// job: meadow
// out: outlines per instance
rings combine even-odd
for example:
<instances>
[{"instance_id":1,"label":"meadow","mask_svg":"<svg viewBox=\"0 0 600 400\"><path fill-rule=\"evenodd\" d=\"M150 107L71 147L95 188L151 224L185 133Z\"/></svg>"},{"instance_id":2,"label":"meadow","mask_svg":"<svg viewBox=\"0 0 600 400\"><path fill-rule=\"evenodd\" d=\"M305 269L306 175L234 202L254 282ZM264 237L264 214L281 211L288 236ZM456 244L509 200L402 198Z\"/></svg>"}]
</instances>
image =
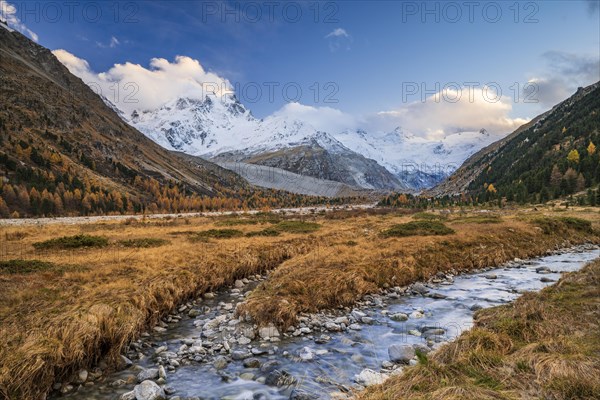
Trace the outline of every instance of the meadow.
<instances>
[{"instance_id":1,"label":"meadow","mask_svg":"<svg viewBox=\"0 0 600 400\"><path fill-rule=\"evenodd\" d=\"M363 296L391 286L405 286L412 282L426 279L441 271L465 271L486 266L494 266L517 257L524 258L545 254L549 250L586 242L600 243L598 209L523 209L490 211L479 210L418 213L408 210L379 209L341 210L303 215L272 213L185 218L145 219L82 224L3 227L0 233L0 333L4 339L0 348L0 394L9 399L40 398L56 382L66 379L80 368L97 365L101 361L114 366L126 346L143 332L148 330L180 303L231 284L237 279L259 274L268 274L268 278L257 287L237 312L251 316L258 326L274 322L283 329L292 324L299 313L350 305Z\"/></svg>"}]
</instances>

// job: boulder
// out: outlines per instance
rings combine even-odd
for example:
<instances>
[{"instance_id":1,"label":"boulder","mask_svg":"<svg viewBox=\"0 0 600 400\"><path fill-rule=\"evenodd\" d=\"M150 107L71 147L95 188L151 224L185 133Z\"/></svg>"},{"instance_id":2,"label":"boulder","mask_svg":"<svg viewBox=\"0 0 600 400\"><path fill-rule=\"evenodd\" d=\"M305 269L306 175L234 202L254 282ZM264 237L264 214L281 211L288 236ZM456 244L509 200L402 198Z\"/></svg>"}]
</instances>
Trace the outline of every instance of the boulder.
<instances>
[{"instance_id":1,"label":"boulder","mask_svg":"<svg viewBox=\"0 0 600 400\"><path fill-rule=\"evenodd\" d=\"M164 391L154 382L149 380L145 380L138 385L134 387L134 392L136 400L162 400L166 399Z\"/></svg>"},{"instance_id":2,"label":"boulder","mask_svg":"<svg viewBox=\"0 0 600 400\"><path fill-rule=\"evenodd\" d=\"M407 363L414 358L416 354L414 349L412 345L399 345L395 344L388 347L388 355L391 361L397 363Z\"/></svg>"}]
</instances>

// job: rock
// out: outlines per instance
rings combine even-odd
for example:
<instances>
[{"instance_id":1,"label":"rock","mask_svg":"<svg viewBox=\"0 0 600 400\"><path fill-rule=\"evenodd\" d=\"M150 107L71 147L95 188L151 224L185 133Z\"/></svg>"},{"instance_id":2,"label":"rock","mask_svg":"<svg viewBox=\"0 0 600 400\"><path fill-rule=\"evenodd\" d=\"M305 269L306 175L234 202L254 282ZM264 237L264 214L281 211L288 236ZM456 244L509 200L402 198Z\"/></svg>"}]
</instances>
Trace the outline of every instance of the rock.
<instances>
[{"instance_id":1,"label":"rock","mask_svg":"<svg viewBox=\"0 0 600 400\"><path fill-rule=\"evenodd\" d=\"M429 292L429 289L425 287L426 286L421 283L417 283L419 282L415 283L411 286L411 290L416 293L419 294L423 295Z\"/></svg>"},{"instance_id":2,"label":"rock","mask_svg":"<svg viewBox=\"0 0 600 400\"><path fill-rule=\"evenodd\" d=\"M155 326L153 329L155 332L160 333L166 332L166 328L161 327L159 326Z\"/></svg>"},{"instance_id":3,"label":"rock","mask_svg":"<svg viewBox=\"0 0 600 400\"><path fill-rule=\"evenodd\" d=\"M123 355L120 355L117 365L117 369L119 370L123 370L128 368L132 366L134 364L133 363L130 359Z\"/></svg>"},{"instance_id":4,"label":"rock","mask_svg":"<svg viewBox=\"0 0 600 400\"><path fill-rule=\"evenodd\" d=\"M436 299L446 299L448 296L445 295L440 293L432 293L430 296L431 298Z\"/></svg>"},{"instance_id":5,"label":"rock","mask_svg":"<svg viewBox=\"0 0 600 400\"><path fill-rule=\"evenodd\" d=\"M324 344L330 341L331 339L331 337L323 334L324 335L321 335L313 341L318 344Z\"/></svg>"},{"instance_id":6,"label":"rock","mask_svg":"<svg viewBox=\"0 0 600 400\"><path fill-rule=\"evenodd\" d=\"M357 375L355 375L354 380L358 383L366 387L382 383L386 380L387 376L378 372L374 371L370 369L364 369Z\"/></svg>"},{"instance_id":7,"label":"rock","mask_svg":"<svg viewBox=\"0 0 600 400\"><path fill-rule=\"evenodd\" d=\"M348 325L349 323L349 321L347 317L344 316L342 317L337 318L333 321L337 324L341 324Z\"/></svg>"},{"instance_id":8,"label":"rock","mask_svg":"<svg viewBox=\"0 0 600 400\"><path fill-rule=\"evenodd\" d=\"M136 400L163 400L166 398L163 390L154 382L149 380L145 380L138 385L134 387L134 392Z\"/></svg>"},{"instance_id":9,"label":"rock","mask_svg":"<svg viewBox=\"0 0 600 400\"><path fill-rule=\"evenodd\" d=\"M273 337L277 337L281 336L277 328L273 325L270 325L259 329L259 336L263 339L268 339Z\"/></svg>"},{"instance_id":10,"label":"rock","mask_svg":"<svg viewBox=\"0 0 600 400\"><path fill-rule=\"evenodd\" d=\"M164 366L160 365L158 368L158 374L159 378L161 378L165 380L167 379L167 374L165 370Z\"/></svg>"},{"instance_id":11,"label":"rock","mask_svg":"<svg viewBox=\"0 0 600 400\"><path fill-rule=\"evenodd\" d=\"M88 378L88 371L84 369L81 369L77 374L76 384L77 383L82 384L86 382Z\"/></svg>"},{"instance_id":12,"label":"rock","mask_svg":"<svg viewBox=\"0 0 600 400\"><path fill-rule=\"evenodd\" d=\"M406 321L409 318L407 314L401 313L396 313L391 315L390 314L390 318L395 321L402 322Z\"/></svg>"},{"instance_id":13,"label":"rock","mask_svg":"<svg viewBox=\"0 0 600 400\"><path fill-rule=\"evenodd\" d=\"M221 370L227 367L228 363L228 359L222 356L219 356L214 360L213 365L217 370Z\"/></svg>"},{"instance_id":14,"label":"rock","mask_svg":"<svg viewBox=\"0 0 600 400\"><path fill-rule=\"evenodd\" d=\"M472 311L477 311L484 308L483 307L483 306L479 304L475 304L470 307L471 312Z\"/></svg>"},{"instance_id":15,"label":"rock","mask_svg":"<svg viewBox=\"0 0 600 400\"><path fill-rule=\"evenodd\" d=\"M155 354L159 354L163 352L168 350L168 347L166 346L162 346L158 347L155 351Z\"/></svg>"},{"instance_id":16,"label":"rock","mask_svg":"<svg viewBox=\"0 0 600 400\"><path fill-rule=\"evenodd\" d=\"M250 339L246 337L241 337L236 341L241 345L246 345L251 343L251 339Z\"/></svg>"},{"instance_id":17,"label":"rock","mask_svg":"<svg viewBox=\"0 0 600 400\"><path fill-rule=\"evenodd\" d=\"M203 295L203 297L206 299L213 299L215 298L215 294L210 292L208 292Z\"/></svg>"},{"instance_id":18,"label":"rock","mask_svg":"<svg viewBox=\"0 0 600 400\"><path fill-rule=\"evenodd\" d=\"M200 311L195 309L191 309L188 313L188 315L190 318L194 318L198 317L201 313Z\"/></svg>"},{"instance_id":19,"label":"rock","mask_svg":"<svg viewBox=\"0 0 600 400\"><path fill-rule=\"evenodd\" d=\"M490 280L494 280L497 279L497 275L495 274L489 274L485 275L485 278Z\"/></svg>"},{"instance_id":20,"label":"rock","mask_svg":"<svg viewBox=\"0 0 600 400\"><path fill-rule=\"evenodd\" d=\"M249 358L245 360L244 360L243 364L245 368L259 368L261 365L261 363L259 359L255 358Z\"/></svg>"},{"instance_id":21,"label":"rock","mask_svg":"<svg viewBox=\"0 0 600 400\"><path fill-rule=\"evenodd\" d=\"M233 360L240 361L248 358L252 356L251 355L250 353L246 351L237 350L231 353L231 357Z\"/></svg>"},{"instance_id":22,"label":"rock","mask_svg":"<svg viewBox=\"0 0 600 400\"><path fill-rule=\"evenodd\" d=\"M158 379L159 377L159 370L156 368L151 368L141 371L137 376L137 378L138 382L142 382L147 380L151 380Z\"/></svg>"},{"instance_id":23,"label":"rock","mask_svg":"<svg viewBox=\"0 0 600 400\"><path fill-rule=\"evenodd\" d=\"M243 380L253 380L255 376L253 373L247 372L245 373L240 374L240 378Z\"/></svg>"},{"instance_id":24,"label":"rock","mask_svg":"<svg viewBox=\"0 0 600 400\"><path fill-rule=\"evenodd\" d=\"M539 280L543 283L549 283L554 282L556 281L550 278L544 277Z\"/></svg>"},{"instance_id":25,"label":"rock","mask_svg":"<svg viewBox=\"0 0 600 400\"><path fill-rule=\"evenodd\" d=\"M550 268L543 266L541 267L536 268L536 273L541 274L550 274L551 272Z\"/></svg>"},{"instance_id":26,"label":"rock","mask_svg":"<svg viewBox=\"0 0 600 400\"><path fill-rule=\"evenodd\" d=\"M341 327L337 324L333 322L326 322L325 324L325 328L329 331L333 332L337 332L341 331Z\"/></svg>"},{"instance_id":27,"label":"rock","mask_svg":"<svg viewBox=\"0 0 600 400\"><path fill-rule=\"evenodd\" d=\"M319 396L305 391L301 389L295 388L297 389L293 389L291 393L290 392L289 400L315 400L319 398Z\"/></svg>"},{"instance_id":28,"label":"rock","mask_svg":"<svg viewBox=\"0 0 600 400\"><path fill-rule=\"evenodd\" d=\"M349 326L349 329L358 331L363 329L362 328L361 325L354 323Z\"/></svg>"},{"instance_id":29,"label":"rock","mask_svg":"<svg viewBox=\"0 0 600 400\"><path fill-rule=\"evenodd\" d=\"M285 370L273 370L266 378L265 383L270 386L274 386L279 387L292 385L298 381L295 378Z\"/></svg>"},{"instance_id":30,"label":"rock","mask_svg":"<svg viewBox=\"0 0 600 400\"><path fill-rule=\"evenodd\" d=\"M242 335L246 338L251 340L255 338L256 336L254 329L250 328L246 328L242 330Z\"/></svg>"},{"instance_id":31,"label":"rock","mask_svg":"<svg viewBox=\"0 0 600 400\"><path fill-rule=\"evenodd\" d=\"M351 316L356 320L359 321L364 317L366 317L366 314L363 312L358 310L354 310L351 312Z\"/></svg>"},{"instance_id":32,"label":"rock","mask_svg":"<svg viewBox=\"0 0 600 400\"><path fill-rule=\"evenodd\" d=\"M410 318L415 319L419 319L424 317L424 314L422 312L418 311L414 311L410 314Z\"/></svg>"},{"instance_id":33,"label":"rock","mask_svg":"<svg viewBox=\"0 0 600 400\"><path fill-rule=\"evenodd\" d=\"M313 350L308 347L304 347L304 348L300 350L299 354L298 354L302 361L309 361L313 360L315 355L313 351Z\"/></svg>"},{"instance_id":34,"label":"rock","mask_svg":"<svg viewBox=\"0 0 600 400\"><path fill-rule=\"evenodd\" d=\"M244 287L244 284L242 280L236 280L234 284L234 287L240 289Z\"/></svg>"},{"instance_id":35,"label":"rock","mask_svg":"<svg viewBox=\"0 0 600 400\"><path fill-rule=\"evenodd\" d=\"M362 323L367 324L372 324L374 320L373 318L369 317L362 317L361 320Z\"/></svg>"},{"instance_id":36,"label":"rock","mask_svg":"<svg viewBox=\"0 0 600 400\"><path fill-rule=\"evenodd\" d=\"M416 354L414 349L412 345L399 345L395 344L388 347L388 355L391 361L397 363L407 363L414 358Z\"/></svg>"},{"instance_id":37,"label":"rock","mask_svg":"<svg viewBox=\"0 0 600 400\"><path fill-rule=\"evenodd\" d=\"M421 336L421 332L417 331L419 330L411 329L413 330L408 330L407 334L408 333L410 335L419 337Z\"/></svg>"},{"instance_id":38,"label":"rock","mask_svg":"<svg viewBox=\"0 0 600 400\"><path fill-rule=\"evenodd\" d=\"M136 396L134 391L130 391L123 394L119 397L119 400L136 400Z\"/></svg>"}]
</instances>

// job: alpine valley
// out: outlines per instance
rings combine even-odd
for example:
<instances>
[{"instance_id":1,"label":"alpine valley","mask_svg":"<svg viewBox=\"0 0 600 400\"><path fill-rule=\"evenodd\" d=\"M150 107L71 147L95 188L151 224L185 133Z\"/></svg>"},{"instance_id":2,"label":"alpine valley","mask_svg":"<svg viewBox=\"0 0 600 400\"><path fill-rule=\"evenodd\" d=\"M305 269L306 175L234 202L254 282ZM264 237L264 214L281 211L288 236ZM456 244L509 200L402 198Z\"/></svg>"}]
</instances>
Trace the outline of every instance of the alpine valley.
<instances>
[{"instance_id":1,"label":"alpine valley","mask_svg":"<svg viewBox=\"0 0 600 400\"><path fill-rule=\"evenodd\" d=\"M500 138L482 129L478 132L459 132L445 136L442 140L433 141L405 132L399 127L390 132L368 132L360 129L337 132L325 132L318 130L306 122L289 116L284 113L276 113L263 119L258 119L232 94L207 96L203 99L193 98L176 98L153 110L136 110L129 115L118 112L124 120L163 147L208 159L226 167L236 163L247 163L261 165L323 180L335 181L358 188L390 190L417 191L434 186L452 173L471 155ZM119 110L117 106L104 99L111 108ZM437 160L432 165L429 160Z\"/></svg>"}]
</instances>

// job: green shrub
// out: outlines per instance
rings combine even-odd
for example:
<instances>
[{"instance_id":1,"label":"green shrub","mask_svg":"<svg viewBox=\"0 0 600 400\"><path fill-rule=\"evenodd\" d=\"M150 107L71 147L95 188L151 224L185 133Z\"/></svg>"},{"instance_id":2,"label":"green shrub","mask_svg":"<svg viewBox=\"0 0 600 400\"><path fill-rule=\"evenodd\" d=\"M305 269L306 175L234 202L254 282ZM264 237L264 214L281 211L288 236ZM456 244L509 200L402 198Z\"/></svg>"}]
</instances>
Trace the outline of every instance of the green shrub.
<instances>
[{"instance_id":1,"label":"green shrub","mask_svg":"<svg viewBox=\"0 0 600 400\"><path fill-rule=\"evenodd\" d=\"M533 223L537 226L541 228L544 234L554 234L562 232L569 229L587 233L592 233L593 229L590 221L573 217L545 217L541 218L533 219Z\"/></svg>"},{"instance_id":2,"label":"green shrub","mask_svg":"<svg viewBox=\"0 0 600 400\"><path fill-rule=\"evenodd\" d=\"M139 238L135 239L122 240L118 242L121 246L132 248L150 248L159 247L170 243L168 240L155 238Z\"/></svg>"},{"instance_id":3,"label":"green shrub","mask_svg":"<svg viewBox=\"0 0 600 400\"><path fill-rule=\"evenodd\" d=\"M249 237L263 236L270 237L279 236L281 232L277 230L272 228L267 228L260 231L252 232L247 233L246 236Z\"/></svg>"},{"instance_id":4,"label":"green shrub","mask_svg":"<svg viewBox=\"0 0 600 400\"><path fill-rule=\"evenodd\" d=\"M503 221L501 217L496 215L483 215L481 216L472 216L460 217L451 221L451 222L462 223L490 224L499 223Z\"/></svg>"},{"instance_id":5,"label":"green shrub","mask_svg":"<svg viewBox=\"0 0 600 400\"><path fill-rule=\"evenodd\" d=\"M407 223L399 224L393 226L389 229L382 232L381 235L384 237L399 237L418 236L441 235L451 234L455 232L453 229L449 228L442 223L437 221L412 221Z\"/></svg>"},{"instance_id":6,"label":"green shrub","mask_svg":"<svg viewBox=\"0 0 600 400\"><path fill-rule=\"evenodd\" d=\"M232 229L212 229L204 231L198 232L192 235L190 239L200 241L206 240L210 238L219 239L226 239L239 237L243 236L243 232L238 230Z\"/></svg>"},{"instance_id":7,"label":"green shrub","mask_svg":"<svg viewBox=\"0 0 600 400\"><path fill-rule=\"evenodd\" d=\"M429 221L438 220L446 220L447 216L441 214L437 214L426 212L419 212L412 215L413 219L420 220L425 220Z\"/></svg>"},{"instance_id":8,"label":"green shrub","mask_svg":"<svg viewBox=\"0 0 600 400\"><path fill-rule=\"evenodd\" d=\"M0 261L0 273L17 274L22 274L49 270L55 267L53 263L36 260L27 260L15 259L17 260Z\"/></svg>"},{"instance_id":9,"label":"green shrub","mask_svg":"<svg viewBox=\"0 0 600 400\"><path fill-rule=\"evenodd\" d=\"M310 233L315 231L319 229L320 225L316 223L301 221L293 220L288 221L284 221L280 222L273 226L273 230L274 229L280 232L295 233Z\"/></svg>"},{"instance_id":10,"label":"green shrub","mask_svg":"<svg viewBox=\"0 0 600 400\"><path fill-rule=\"evenodd\" d=\"M32 244L37 249L70 249L90 247L96 247L100 248L108 245L108 238L101 236L94 236L81 234L79 235L62 237Z\"/></svg>"},{"instance_id":11,"label":"green shrub","mask_svg":"<svg viewBox=\"0 0 600 400\"><path fill-rule=\"evenodd\" d=\"M0 261L0 274L25 274L39 272L49 271L61 274L68 271L71 272L80 272L89 270L89 268L78 265L57 264L38 260L34 260L12 259L14 260Z\"/></svg>"}]
</instances>

